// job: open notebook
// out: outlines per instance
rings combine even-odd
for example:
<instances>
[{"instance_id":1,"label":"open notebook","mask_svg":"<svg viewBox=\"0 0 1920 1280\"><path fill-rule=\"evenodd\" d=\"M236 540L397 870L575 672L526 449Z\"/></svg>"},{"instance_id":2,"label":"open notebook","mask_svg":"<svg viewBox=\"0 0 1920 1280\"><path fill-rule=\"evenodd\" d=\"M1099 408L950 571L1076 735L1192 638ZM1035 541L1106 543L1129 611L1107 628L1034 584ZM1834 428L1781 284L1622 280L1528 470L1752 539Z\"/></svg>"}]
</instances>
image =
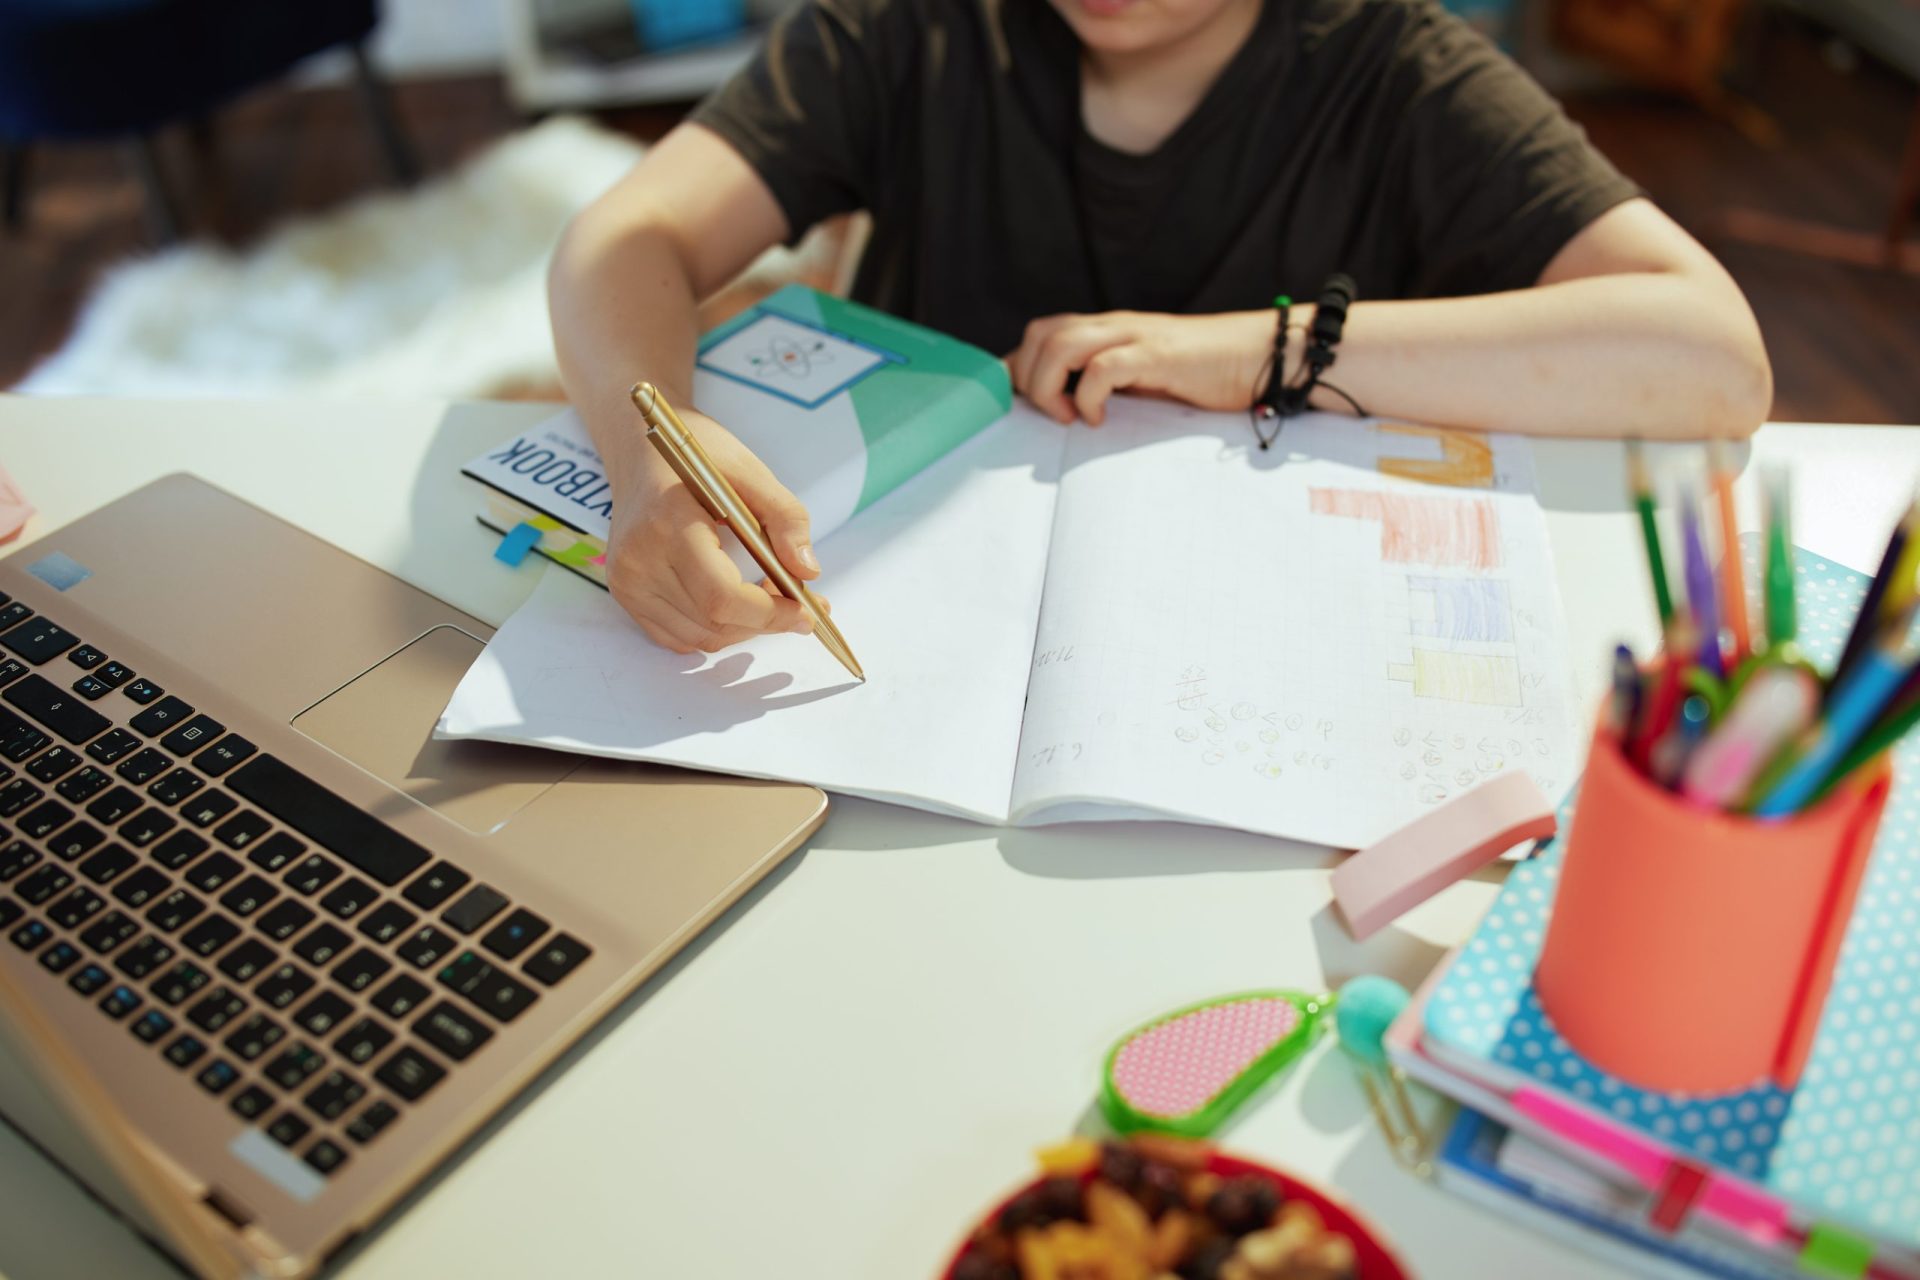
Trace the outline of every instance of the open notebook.
<instances>
[{"instance_id":1,"label":"open notebook","mask_svg":"<svg viewBox=\"0 0 1920 1280\"><path fill-rule=\"evenodd\" d=\"M440 733L784 779L999 823L1168 817L1348 847L1366 844L1492 773L1525 767L1552 795L1576 767L1559 603L1526 440L1313 415L1289 423L1272 452L1257 449L1245 419L1122 397L1103 428L1061 428L1024 406L862 513L820 545L824 591L870 680L855 686L812 637L769 636L716 655L675 656L650 645L606 593L566 573L550 573L468 672L440 721Z\"/></svg>"}]
</instances>

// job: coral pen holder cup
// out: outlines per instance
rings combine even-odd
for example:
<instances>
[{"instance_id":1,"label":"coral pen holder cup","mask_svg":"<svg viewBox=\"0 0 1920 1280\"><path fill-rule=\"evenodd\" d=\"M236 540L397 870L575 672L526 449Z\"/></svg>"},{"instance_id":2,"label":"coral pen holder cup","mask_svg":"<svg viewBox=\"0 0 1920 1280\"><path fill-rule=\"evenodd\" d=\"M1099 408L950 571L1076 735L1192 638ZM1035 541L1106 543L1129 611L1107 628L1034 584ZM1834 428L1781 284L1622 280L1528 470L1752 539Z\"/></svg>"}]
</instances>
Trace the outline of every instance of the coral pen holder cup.
<instances>
[{"instance_id":1,"label":"coral pen holder cup","mask_svg":"<svg viewBox=\"0 0 1920 1280\"><path fill-rule=\"evenodd\" d=\"M1593 1065L1643 1089L1704 1094L1744 1089L1766 1080L1791 1090L1804 1067L1890 787L1890 768L1878 764L1806 813L1776 821L1702 809L1657 786L1629 764L1616 741L1603 727L1594 739L1559 871L1559 884L1535 978L1535 990L1558 1032Z\"/></svg>"}]
</instances>

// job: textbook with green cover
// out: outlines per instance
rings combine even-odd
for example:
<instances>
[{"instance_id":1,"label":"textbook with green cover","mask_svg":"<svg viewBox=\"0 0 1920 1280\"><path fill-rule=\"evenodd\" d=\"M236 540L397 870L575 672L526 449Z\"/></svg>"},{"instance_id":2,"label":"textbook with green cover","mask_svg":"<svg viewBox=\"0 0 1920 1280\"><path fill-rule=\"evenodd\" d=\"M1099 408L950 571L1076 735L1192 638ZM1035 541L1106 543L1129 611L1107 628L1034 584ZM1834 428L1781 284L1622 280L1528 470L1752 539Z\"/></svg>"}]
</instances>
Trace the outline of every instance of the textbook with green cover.
<instances>
[{"instance_id":1,"label":"textbook with green cover","mask_svg":"<svg viewBox=\"0 0 1920 1280\"><path fill-rule=\"evenodd\" d=\"M980 349L862 305L791 284L708 333L700 342L693 383L694 407L729 427L808 508L817 540L1011 410L1011 389L1004 363ZM534 549L602 584L612 499L603 466L582 421L570 409L489 451L462 468L482 488L481 522L505 534L527 524Z\"/></svg>"}]
</instances>

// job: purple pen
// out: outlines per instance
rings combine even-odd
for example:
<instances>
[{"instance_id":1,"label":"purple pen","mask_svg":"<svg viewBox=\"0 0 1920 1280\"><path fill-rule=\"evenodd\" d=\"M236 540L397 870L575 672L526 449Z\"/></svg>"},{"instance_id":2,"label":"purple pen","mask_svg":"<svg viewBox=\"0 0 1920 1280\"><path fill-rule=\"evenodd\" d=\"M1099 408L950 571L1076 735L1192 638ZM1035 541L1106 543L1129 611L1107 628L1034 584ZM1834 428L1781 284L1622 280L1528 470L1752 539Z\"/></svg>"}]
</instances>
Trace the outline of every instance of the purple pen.
<instances>
[{"instance_id":1,"label":"purple pen","mask_svg":"<svg viewBox=\"0 0 1920 1280\"><path fill-rule=\"evenodd\" d=\"M1683 491L1681 497L1681 513L1686 591L1701 631L1700 665L1716 676L1723 675L1717 593L1713 572L1702 538L1699 508L1690 491ZM1738 554L1737 548L1730 553Z\"/></svg>"}]
</instances>

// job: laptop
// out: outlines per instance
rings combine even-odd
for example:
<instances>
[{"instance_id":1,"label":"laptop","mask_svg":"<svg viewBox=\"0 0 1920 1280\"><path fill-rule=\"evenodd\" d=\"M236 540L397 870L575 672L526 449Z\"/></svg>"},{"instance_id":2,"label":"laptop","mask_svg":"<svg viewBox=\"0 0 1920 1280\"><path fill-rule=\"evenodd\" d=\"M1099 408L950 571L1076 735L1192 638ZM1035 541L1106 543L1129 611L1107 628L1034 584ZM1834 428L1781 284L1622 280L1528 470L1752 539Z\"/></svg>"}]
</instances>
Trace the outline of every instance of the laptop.
<instances>
[{"instance_id":1,"label":"laptop","mask_svg":"<svg viewBox=\"0 0 1920 1280\"><path fill-rule=\"evenodd\" d=\"M199 1271L304 1277L371 1226L561 1053L802 842L825 817L821 791L496 745L434 741L431 726L491 630L473 618L190 475L165 477L0 559L0 1114L167 1251Z\"/></svg>"}]
</instances>

